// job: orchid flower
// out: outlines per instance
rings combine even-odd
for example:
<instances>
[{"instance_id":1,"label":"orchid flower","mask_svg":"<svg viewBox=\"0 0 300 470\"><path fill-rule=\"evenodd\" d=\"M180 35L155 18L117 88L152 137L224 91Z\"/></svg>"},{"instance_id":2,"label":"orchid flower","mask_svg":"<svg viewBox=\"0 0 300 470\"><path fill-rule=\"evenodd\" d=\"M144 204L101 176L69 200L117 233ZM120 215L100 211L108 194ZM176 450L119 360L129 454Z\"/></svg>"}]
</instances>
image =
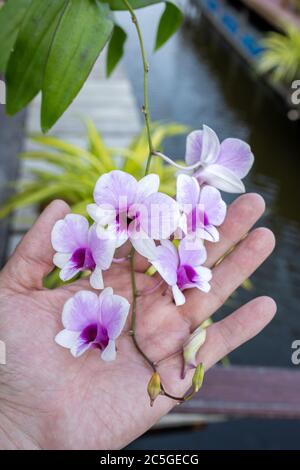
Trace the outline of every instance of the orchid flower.
<instances>
[{"instance_id":1,"label":"orchid flower","mask_svg":"<svg viewBox=\"0 0 300 470\"><path fill-rule=\"evenodd\" d=\"M126 299L118 295L114 295L112 288L105 288L99 296L91 291L80 291L77 293L65 303L62 314L62 322L65 328L57 334L55 340L59 345L69 349L74 357L79 357L85 352L90 349L99 349L101 352L101 358L105 361L113 361L116 357L116 348L115 341L120 335L123 329L130 309L130 305Z\"/></svg>"},{"instance_id":2,"label":"orchid flower","mask_svg":"<svg viewBox=\"0 0 300 470\"><path fill-rule=\"evenodd\" d=\"M150 174L137 181L132 175L119 170L114 170L101 176L95 185L94 196L95 204L87 205L87 211L97 225L97 233L100 238L107 237L115 238L116 247L121 247L129 238L134 247L142 256L151 257L155 249L154 240L167 239L177 229L179 218L179 210L176 202L170 197L159 192L159 176L155 174Z\"/></svg>"},{"instance_id":3,"label":"orchid flower","mask_svg":"<svg viewBox=\"0 0 300 470\"><path fill-rule=\"evenodd\" d=\"M180 174L177 179L177 201L182 212L180 226L183 232L191 238L198 239L205 239L212 242L217 242L219 239L219 234L216 226L221 225L224 221L226 213L226 205L221 196L220 192L214 187L206 185L200 188L199 184L195 178L184 174Z\"/></svg>"},{"instance_id":4,"label":"orchid flower","mask_svg":"<svg viewBox=\"0 0 300 470\"><path fill-rule=\"evenodd\" d=\"M57 252L54 256L53 261L55 265L61 269L60 273L60 277L63 281L67 281L71 279L77 274L82 271L88 270L92 272L90 279L91 286L96 289L103 289L103 283L102 270L107 270L111 265L115 249L115 245L113 241L109 239L99 239L97 235L95 225L90 227L86 218L80 215L74 214L68 214L65 218L56 222L52 231L51 238L53 248Z\"/></svg>"},{"instance_id":5,"label":"orchid flower","mask_svg":"<svg viewBox=\"0 0 300 470\"><path fill-rule=\"evenodd\" d=\"M206 249L201 243L196 251L195 245L189 246L191 244L187 237L179 242L178 251L172 242L168 240L161 241L161 245L156 247L156 254L155 258L149 260L169 286L171 286L175 302L177 306L183 305L186 301L183 292L185 289L196 288L204 292L209 292L210 288L209 282L212 277L211 270L201 265L206 261Z\"/></svg>"},{"instance_id":6,"label":"orchid flower","mask_svg":"<svg viewBox=\"0 0 300 470\"><path fill-rule=\"evenodd\" d=\"M199 168L195 171L194 175L198 180L200 184L206 183L219 189L231 193L241 193L245 191L245 187L241 180L249 173L254 161L254 157L248 144L241 140L233 138L229 138L220 143L216 133L209 127L204 125L202 130L197 130L190 133L187 138L186 153L185 157L187 165L192 165L199 162Z\"/></svg>"}]
</instances>

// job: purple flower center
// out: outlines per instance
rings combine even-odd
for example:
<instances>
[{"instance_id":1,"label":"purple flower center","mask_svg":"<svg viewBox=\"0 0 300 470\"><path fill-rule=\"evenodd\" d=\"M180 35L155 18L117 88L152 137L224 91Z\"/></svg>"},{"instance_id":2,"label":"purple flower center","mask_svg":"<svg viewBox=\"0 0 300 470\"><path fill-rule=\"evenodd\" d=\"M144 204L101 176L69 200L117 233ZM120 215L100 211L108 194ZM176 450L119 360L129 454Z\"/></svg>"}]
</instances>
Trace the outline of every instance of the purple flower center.
<instances>
[{"instance_id":1,"label":"purple flower center","mask_svg":"<svg viewBox=\"0 0 300 470\"><path fill-rule=\"evenodd\" d=\"M184 288L187 284L190 284L195 282L197 278L197 273L193 267L189 265L181 265L177 270L177 284L180 289Z\"/></svg>"},{"instance_id":2,"label":"purple flower center","mask_svg":"<svg viewBox=\"0 0 300 470\"><path fill-rule=\"evenodd\" d=\"M188 217L188 221L189 231L195 232L199 227L205 227L209 224L209 220L207 215L205 211L200 211L199 208L195 207L191 212Z\"/></svg>"},{"instance_id":3,"label":"purple flower center","mask_svg":"<svg viewBox=\"0 0 300 470\"><path fill-rule=\"evenodd\" d=\"M138 222L139 213L138 212L133 216L135 217L129 217L128 214L128 209L125 209L124 211L117 213L116 218L116 222L118 227L118 231L120 232L122 231L126 231L127 233L129 225L134 221L136 222L135 227L136 228L137 228Z\"/></svg>"},{"instance_id":4,"label":"purple flower center","mask_svg":"<svg viewBox=\"0 0 300 470\"><path fill-rule=\"evenodd\" d=\"M93 347L100 349L100 350L104 350L108 344L109 340L108 334L106 329L104 326L94 323L86 326L81 333L80 337L83 341L85 343L94 343Z\"/></svg>"},{"instance_id":5,"label":"purple flower center","mask_svg":"<svg viewBox=\"0 0 300 470\"><path fill-rule=\"evenodd\" d=\"M72 255L71 260L74 264L77 269L85 269L93 271L95 269L96 265L91 250L88 248L83 248L85 247L81 248L77 248Z\"/></svg>"}]
</instances>

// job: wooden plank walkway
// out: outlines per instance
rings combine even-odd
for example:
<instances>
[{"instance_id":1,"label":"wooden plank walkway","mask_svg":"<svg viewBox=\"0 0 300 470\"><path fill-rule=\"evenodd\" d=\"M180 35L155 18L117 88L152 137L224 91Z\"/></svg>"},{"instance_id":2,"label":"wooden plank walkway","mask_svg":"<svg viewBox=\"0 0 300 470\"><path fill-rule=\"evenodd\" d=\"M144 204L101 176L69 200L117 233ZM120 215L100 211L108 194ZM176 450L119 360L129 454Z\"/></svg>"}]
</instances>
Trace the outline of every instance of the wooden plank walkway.
<instances>
[{"instance_id":1,"label":"wooden plank walkway","mask_svg":"<svg viewBox=\"0 0 300 470\"><path fill-rule=\"evenodd\" d=\"M86 148L86 132L83 118L91 118L102 135L107 145L118 147L127 146L131 140L141 129L141 120L129 80L120 66L108 81L105 77L104 70L104 59L100 57L84 87L72 105L49 133L80 147ZM34 207L18 210L14 216L12 222L7 253L8 257L15 248L24 234L30 227L38 215ZM29 135L33 133L40 133L40 95L28 108L26 123L26 133ZM21 162L20 177L26 179L30 178L30 168L46 169L48 165L25 160ZM25 151L36 150L41 148L26 137L25 144Z\"/></svg>"},{"instance_id":2,"label":"wooden plank walkway","mask_svg":"<svg viewBox=\"0 0 300 470\"><path fill-rule=\"evenodd\" d=\"M300 370L280 368L236 366L225 367L217 366L207 372L203 387L194 399L184 404L174 410L175 413L180 413L196 415L218 415L242 417L300 419Z\"/></svg>"}]
</instances>

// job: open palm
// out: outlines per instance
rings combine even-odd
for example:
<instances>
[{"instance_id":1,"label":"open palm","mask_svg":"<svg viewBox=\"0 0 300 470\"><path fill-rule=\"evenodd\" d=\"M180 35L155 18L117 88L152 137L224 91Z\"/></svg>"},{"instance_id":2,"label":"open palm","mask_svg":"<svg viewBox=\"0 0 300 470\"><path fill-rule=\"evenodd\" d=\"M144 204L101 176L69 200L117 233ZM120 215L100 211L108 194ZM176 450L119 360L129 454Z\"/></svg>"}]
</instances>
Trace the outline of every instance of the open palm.
<instances>
[{"instance_id":1,"label":"open palm","mask_svg":"<svg viewBox=\"0 0 300 470\"><path fill-rule=\"evenodd\" d=\"M63 201L54 201L43 213L25 237L1 273L0 282L0 331L7 348L7 366L0 366L0 431L2 427L6 447L76 449L108 449L121 448L143 433L174 406L175 402L166 397L159 397L151 409L146 389L151 373L150 368L136 351L129 333L129 323L117 343L118 352L116 362L103 363L98 350L92 350L75 360L67 350L55 345L54 338L61 328L61 313L64 302L77 291L90 288L87 281L83 280L50 291L42 288L42 278L53 269L50 235L54 223L65 216L69 209ZM194 290L188 291L186 304L178 309L168 294L164 296L163 287L150 295L139 296L137 306L137 339L154 362L166 358L159 366L159 371L168 392L181 396L189 387L192 375L180 380L181 362L180 354L167 358L180 348L191 331L218 310L232 292L269 256L274 246L274 237L268 229L255 229L220 263L213 268L212 290L208 295ZM208 328L206 342L201 349L199 359L207 369L231 351L261 331L274 315L276 307L272 299L260 297L245 305L226 318ZM264 201L257 195L251 194L239 197L229 208L227 219L220 231L221 238L219 244L209 244L207 265L211 266L246 234L264 211ZM132 300L129 266L125 265L114 265L104 278L106 286L112 286L114 292ZM137 287L142 290L153 287L157 280L143 274L146 266L142 260L136 258Z\"/></svg>"}]
</instances>

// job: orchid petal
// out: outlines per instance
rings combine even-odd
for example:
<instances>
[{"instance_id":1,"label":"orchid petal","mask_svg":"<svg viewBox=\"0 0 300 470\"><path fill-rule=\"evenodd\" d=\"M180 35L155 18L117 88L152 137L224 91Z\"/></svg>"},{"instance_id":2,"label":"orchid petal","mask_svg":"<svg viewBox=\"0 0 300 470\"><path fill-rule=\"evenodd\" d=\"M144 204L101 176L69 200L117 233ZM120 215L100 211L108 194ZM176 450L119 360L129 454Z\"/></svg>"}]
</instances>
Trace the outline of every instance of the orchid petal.
<instances>
[{"instance_id":1,"label":"orchid petal","mask_svg":"<svg viewBox=\"0 0 300 470\"><path fill-rule=\"evenodd\" d=\"M173 285L172 287L172 291L176 306L180 306L184 305L186 300L184 295L178 287L177 285Z\"/></svg>"},{"instance_id":2,"label":"orchid petal","mask_svg":"<svg viewBox=\"0 0 300 470\"><path fill-rule=\"evenodd\" d=\"M190 212L199 202L200 191L200 187L198 181L193 177L184 174L180 174L177 178L177 192L176 197L177 201L180 205L184 212ZM184 210L184 206L190 206L189 211Z\"/></svg>"},{"instance_id":3,"label":"orchid petal","mask_svg":"<svg viewBox=\"0 0 300 470\"><path fill-rule=\"evenodd\" d=\"M241 193L245 192L245 187L241 180L233 173L228 169L218 164L214 164L208 166L204 169L196 173L196 177L200 180L200 183L206 183L215 187L221 190L231 193Z\"/></svg>"},{"instance_id":4,"label":"orchid petal","mask_svg":"<svg viewBox=\"0 0 300 470\"><path fill-rule=\"evenodd\" d=\"M202 238L210 242L216 243L217 242L218 242L220 237L219 234L218 230L212 225L206 225L204 229L201 230L201 234Z\"/></svg>"},{"instance_id":5,"label":"orchid petal","mask_svg":"<svg viewBox=\"0 0 300 470\"><path fill-rule=\"evenodd\" d=\"M116 350L115 341L113 340L109 340L109 342L106 348L105 348L101 354L101 358L106 362L108 362L112 361L116 359Z\"/></svg>"},{"instance_id":6,"label":"orchid petal","mask_svg":"<svg viewBox=\"0 0 300 470\"><path fill-rule=\"evenodd\" d=\"M211 287L209 283L205 281L202 281L204 282L195 283L194 287L195 287L199 290L205 293L208 293L211 289Z\"/></svg>"},{"instance_id":7,"label":"orchid petal","mask_svg":"<svg viewBox=\"0 0 300 470\"><path fill-rule=\"evenodd\" d=\"M87 241L89 226L88 222L86 218L80 215L76 214L68 214L65 218L56 222L53 228L51 235L51 240L54 250L64 253L69 253L75 251L77 248L87 246Z\"/></svg>"},{"instance_id":8,"label":"orchid petal","mask_svg":"<svg viewBox=\"0 0 300 470\"><path fill-rule=\"evenodd\" d=\"M118 295L106 295L102 297L101 308L101 323L107 330L108 335L110 339L116 339L121 333L125 325L129 312L130 308L130 304L125 298Z\"/></svg>"},{"instance_id":9,"label":"orchid petal","mask_svg":"<svg viewBox=\"0 0 300 470\"><path fill-rule=\"evenodd\" d=\"M59 345L63 347L71 349L76 343L80 333L77 331L71 331L67 329L64 329L57 334L55 338L55 342Z\"/></svg>"},{"instance_id":10,"label":"orchid petal","mask_svg":"<svg viewBox=\"0 0 300 470\"><path fill-rule=\"evenodd\" d=\"M155 258L156 252L156 247L155 242L146 235L146 234L143 235L139 234L142 236L138 237L132 236L130 240L135 250L142 256L148 259L153 259L154 256Z\"/></svg>"},{"instance_id":11,"label":"orchid petal","mask_svg":"<svg viewBox=\"0 0 300 470\"><path fill-rule=\"evenodd\" d=\"M159 176L156 174L149 174L141 179L138 183L137 195L136 200L135 202L140 203L142 203L144 199L154 193L158 192L159 188L160 182Z\"/></svg>"},{"instance_id":12,"label":"orchid petal","mask_svg":"<svg viewBox=\"0 0 300 470\"><path fill-rule=\"evenodd\" d=\"M197 274L201 279L203 281L209 282L212 278L212 271L208 268L204 266L199 266L194 268Z\"/></svg>"},{"instance_id":13,"label":"orchid petal","mask_svg":"<svg viewBox=\"0 0 300 470\"><path fill-rule=\"evenodd\" d=\"M206 261L207 253L205 248L202 242L197 241L189 239L189 237L185 237L179 244L178 251L181 265L188 265L194 267L194 270L198 266L202 265Z\"/></svg>"},{"instance_id":14,"label":"orchid petal","mask_svg":"<svg viewBox=\"0 0 300 470\"><path fill-rule=\"evenodd\" d=\"M88 350L91 348L93 343L91 342L86 342L81 339L80 336L79 336L76 342L72 347L70 351L72 355L76 358L80 357L82 355Z\"/></svg>"},{"instance_id":15,"label":"orchid petal","mask_svg":"<svg viewBox=\"0 0 300 470\"><path fill-rule=\"evenodd\" d=\"M156 247L156 257L150 260L152 264L156 269L167 284L171 285L171 286L175 284L177 279L177 270L179 259L177 251L173 244L169 240L164 240L162 245Z\"/></svg>"},{"instance_id":16,"label":"orchid petal","mask_svg":"<svg viewBox=\"0 0 300 470\"><path fill-rule=\"evenodd\" d=\"M220 142L218 137L214 130L207 126L203 124L203 133L202 150L200 159L202 164L211 164L215 163L219 154L220 150Z\"/></svg>"},{"instance_id":17,"label":"orchid petal","mask_svg":"<svg viewBox=\"0 0 300 470\"><path fill-rule=\"evenodd\" d=\"M192 132L187 136L186 145L186 149L185 160L187 165L192 165L200 161L201 156L202 152L203 142L203 131L201 130L197 130Z\"/></svg>"},{"instance_id":18,"label":"orchid petal","mask_svg":"<svg viewBox=\"0 0 300 470\"><path fill-rule=\"evenodd\" d=\"M92 288L96 289L100 289L100 290L104 288L104 283L103 278L102 271L100 267L96 266L95 270L91 273L90 278L90 284Z\"/></svg>"},{"instance_id":19,"label":"orchid petal","mask_svg":"<svg viewBox=\"0 0 300 470\"><path fill-rule=\"evenodd\" d=\"M234 173L238 178L242 179L247 175L251 168L254 162L254 156L249 145L245 142L239 139L233 138L228 138L223 141L221 145L221 150L216 163L225 167Z\"/></svg>"},{"instance_id":20,"label":"orchid petal","mask_svg":"<svg viewBox=\"0 0 300 470\"><path fill-rule=\"evenodd\" d=\"M109 204L116 209L120 209L120 205L129 206L134 203L138 189L138 184L135 178L128 173L118 170L114 170L110 172L102 175L98 180L95 186L94 195L95 202L99 205L105 204Z\"/></svg>"},{"instance_id":21,"label":"orchid petal","mask_svg":"<svg viewBox=\"0 0 300 470\"><path fill-rule=\"evenodd\" d=\"M73 261L69 261L68 263L64 265L59 274L60 279L64 282L71 280L72 278L78 274L81 270L80 268L77 268Z\"/></svg>"},{"instance_id":22,"label":"orchid petal","mask_svg":"<svg viewBox=\"0 0 300 470\"><path fill-rule=\"evenodd\" d=\"M99 305L98 297L95 293L88 291L79 291L71 298L65 303L62 314L62 322L65 328L75 331L81 331L89 324L97 322Z\"/></svg>"},{"instance_id":23,"label":"orchid petal","mask_svg":"<svg viewBox=\"0 0 300 470\"><path fill-rule=\"evenodd\" d=\"M115 221L116 217L116 211L114 207L109 204L104 204L100 207L95 204L88 204L86 208L87 212L92 219L98 224L104 226L112 224Z\"/></svg>"},{"instance_id":24,"label":"orchid petal","mask_svg":"<svg viewBox=\"0 0 300 470\"><path fill-rule=\"evenodd\" d=\"M90 228L88 239L89 246L91 250L93 258L97 266L103 270L107 270L111 265L115 251L115 247L116 243L114 239L109 239L99 238L97 234L97 230L95 225Z\"/></svg>"},{"instance_id":25,"label":"orchid petal","mask_svg":"<svg viewBox=\"0 0 300 470\"><path fill-rule=\"evenodd\" d=\"M210 224L217 226L221 225L224 221L226 214L226 205L222 198L220 193L215 187L209 186L204 186L201 191L200 199L200 203L203 207L206 215Z\"/></svg>"},{"instance_id":26,"label":"orchid petal","mask_svg":"<svg viewBox=\"0 0 300 470\"><path fill-rule=\"evenodd\" d=\"M59 268L61 269L69 262L72 255L71 253L55 253L54 257L53 258L53 264Z\"/></svg>"},{"instance_id":27,"label":"orchid petal","mask_svg":"<svg viewBox=\"0 0 300 470\"><path fill-rule=\"evenodd\" d=\"M113 295L113 289L110 287L108 287L104 289L101 293L99 297L99 299L101 298L102 300L105 296L109 295Z\"/></svg>"},{"instance_id":28,"label":"orchid petal","mask_svg":"<svg viewBox=\"0 0 300 470\"><path fill-rule=\"evenodd\" d=\"M155 193L146 198L143 205L144 209L141 213L139 220L141 229L146 232L148 236L156 240L167 239L177 229L180 215L178 204L170 197L161 193Z\"/></svg>"}]
</instances>

